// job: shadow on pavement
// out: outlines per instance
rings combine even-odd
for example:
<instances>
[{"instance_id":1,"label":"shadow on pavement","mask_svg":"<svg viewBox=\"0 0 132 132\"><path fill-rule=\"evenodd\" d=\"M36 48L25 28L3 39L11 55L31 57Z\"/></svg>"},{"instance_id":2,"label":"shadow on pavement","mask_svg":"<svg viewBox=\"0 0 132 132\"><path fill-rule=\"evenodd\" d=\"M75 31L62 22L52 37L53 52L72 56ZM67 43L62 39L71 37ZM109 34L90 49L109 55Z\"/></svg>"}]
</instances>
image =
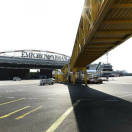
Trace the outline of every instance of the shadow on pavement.
<instances>
[{"instance_id":1,"label":"shadow on pavement","mask_svg":"<svg viewBox=\"0 0 132 132\"><path fill-rule=\"evenodd\" d=\"M74 104L78 99L81 99L81 101L77 107L74 110L75 115L77 124L78 126L79 132L132 132L132 103L129 102L124 100L107 94L93 89L89 87L86 87L82 85L75 86L71 85L68 85L70 95L72 103Z\"/></svg>"}]
</instances>

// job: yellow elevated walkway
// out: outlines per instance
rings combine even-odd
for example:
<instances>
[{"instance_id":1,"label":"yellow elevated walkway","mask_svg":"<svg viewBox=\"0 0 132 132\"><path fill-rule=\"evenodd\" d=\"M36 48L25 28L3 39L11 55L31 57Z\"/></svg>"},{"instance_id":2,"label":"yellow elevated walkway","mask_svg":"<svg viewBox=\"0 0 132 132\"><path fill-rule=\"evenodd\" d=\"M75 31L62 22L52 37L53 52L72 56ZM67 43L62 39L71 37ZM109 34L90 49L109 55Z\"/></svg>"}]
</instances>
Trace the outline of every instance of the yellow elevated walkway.
<instances>
[{"instance_id":1,"label":"yellow elevated walkway","mask_svg":"<svg viewBox=\"0 0 132 132\"><path fill-rule=\"evenodd\" d=\"M88 64L89 64L104 54L117 46L122 43L131 36L132 32L132 0L86 0L84 6L84 7L80 21L80 22L76 38L71 59L71 69L79 69L84 67Z\"/></svg>"}]
</instances>

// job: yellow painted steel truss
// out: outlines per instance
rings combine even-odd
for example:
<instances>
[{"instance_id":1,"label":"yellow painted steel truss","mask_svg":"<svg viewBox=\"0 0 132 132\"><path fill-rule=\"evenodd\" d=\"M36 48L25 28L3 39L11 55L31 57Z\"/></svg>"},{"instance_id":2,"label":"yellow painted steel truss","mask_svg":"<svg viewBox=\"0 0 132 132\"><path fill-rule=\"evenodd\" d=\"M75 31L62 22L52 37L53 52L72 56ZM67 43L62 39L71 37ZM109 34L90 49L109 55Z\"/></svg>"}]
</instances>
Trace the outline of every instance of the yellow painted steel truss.
<instances>
[{"instance_id":1,"label":"yellow painted steel truss","mask_svg":"<svg viewBox=\"0 0 132 132\"><path fill-rule=\"evenodd\" d=\"M74 46L71 59L71 70L73 71L76 69L80 69L84 68L88 64L89 64L94 61L101 56L117 46L122 43L130 37L132 33L132 0L85 0L84 7L80 21Z\"/></svg>"}]
</instances>

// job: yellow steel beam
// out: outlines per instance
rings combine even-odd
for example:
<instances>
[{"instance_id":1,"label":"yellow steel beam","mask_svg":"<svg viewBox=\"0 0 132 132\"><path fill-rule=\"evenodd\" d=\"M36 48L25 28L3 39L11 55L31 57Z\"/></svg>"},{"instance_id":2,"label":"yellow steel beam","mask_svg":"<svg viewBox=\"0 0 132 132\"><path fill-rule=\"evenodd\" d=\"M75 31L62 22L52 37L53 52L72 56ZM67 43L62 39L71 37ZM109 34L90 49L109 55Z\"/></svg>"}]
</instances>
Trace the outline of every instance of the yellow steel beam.
<instances>
[{"instance_id":1,"label":"yellow steel beam","mask_svg":"<svg viewBox=\"0 0 132 132\"><path fill-rule=\"evenodd\" d=\"M129 20L107 20L102 23L106 24L132 24L132 20L130 19L131 20L127 19Z\"/></svg>"},{"instance_id":2,"label":"yellow steel beam","mask_svg":"<svg viewBox=\"0 0 132 132\"><path fill-rule=\"evenodd\" d=\"M112 6L112 8L132 8L132 4L130 3L128 4L117 4Z\"/></svg>"},{"instance_id":3,"label":"yellow steel beam","mask_svg":"<svg viewBox=\"0 0 132 132\"><path fill-rule=\"evenodd\" d=\"M103 49L105 50L99 50L101 51L97 50L99 51L95 50L90 51L92 50L86 51L85 50L85 54L91 54L89 55L94 54L99 54L104 52L108 50L109 49Z\"/></svg>"},{"instance_id":4,"label":"yellow steel beam","mask_svg":"<svg viewBox=\"0 0 132 132\"><path fill-rule=\"evenodd\" d=\"M103 52L101 53L84 53L85 57L87 55L91 56L91 57L95 55L96 56L101 55L99 54L105 53Z\"/></svg>"},{"instance_id":5,"label":"yellow steel beam","mask_svg":"<svg viewBox=\"0 0 132 132\"><path fill-rule=\"evenodd\" d=\"M95 52L101 52L109 49L107 48L103 48L105 49L97 49L99 50L95 49L87 49L84 51L88 52L89 52L89 51L94 53Z\"/></svg>"},{"instance_id":6,"label":"yellow steel beam","mask_svg":"<svg viewBox=\"0 0 132 132\"><path fill-rule=\"evenodd\" d=\"M120 38L98 38L91 41L94 42L107 42L120 41L122 39Z\"/></svg>"},{"instance_id":7,"label":"yellow steel beam","mask_svg":"<svg viewBox=\"0 0 132 132\"><path fill-rule=\"evenodd\" d=\"M131 34L132 32L132 30L111 30L109 31L99 31L95 34L99 35L98 34L103 36L104 35L108 34L109 36L110 34L113 35L118 34L116 35L123 34Z\"/></svg>"},{"instance_id":8,"label":"yellow steel beam","mask_svg":"<svg viewBox=\"0 0 132 132\"><path fill-rule=\"evenodd\" d=\"M108 47L108 48L113 46L116 45L111 43L107 44L103 44L99 43L101 44L91 44L87 45L86 49L89 48L103 48Z\"/></svg>"}]
</instances>

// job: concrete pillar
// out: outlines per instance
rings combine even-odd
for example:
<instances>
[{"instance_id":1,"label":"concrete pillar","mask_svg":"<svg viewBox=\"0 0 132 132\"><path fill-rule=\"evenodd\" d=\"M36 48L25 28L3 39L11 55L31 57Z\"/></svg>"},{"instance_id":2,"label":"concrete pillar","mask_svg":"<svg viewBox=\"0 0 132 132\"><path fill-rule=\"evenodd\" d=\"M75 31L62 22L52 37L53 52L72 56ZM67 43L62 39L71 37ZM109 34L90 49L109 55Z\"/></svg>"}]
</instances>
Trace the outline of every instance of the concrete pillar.
<instances>
[{"instance_id":1,"label":"concrete pillar","mask_svg":"<svg viewBox=\"0 0 132 132\"><path fill-rule=\"evenodd\" d=\"M73 78L72 76L73 85L75 85L76 81L76 72L73 72Z\"/></svg>"}]
</instances>

